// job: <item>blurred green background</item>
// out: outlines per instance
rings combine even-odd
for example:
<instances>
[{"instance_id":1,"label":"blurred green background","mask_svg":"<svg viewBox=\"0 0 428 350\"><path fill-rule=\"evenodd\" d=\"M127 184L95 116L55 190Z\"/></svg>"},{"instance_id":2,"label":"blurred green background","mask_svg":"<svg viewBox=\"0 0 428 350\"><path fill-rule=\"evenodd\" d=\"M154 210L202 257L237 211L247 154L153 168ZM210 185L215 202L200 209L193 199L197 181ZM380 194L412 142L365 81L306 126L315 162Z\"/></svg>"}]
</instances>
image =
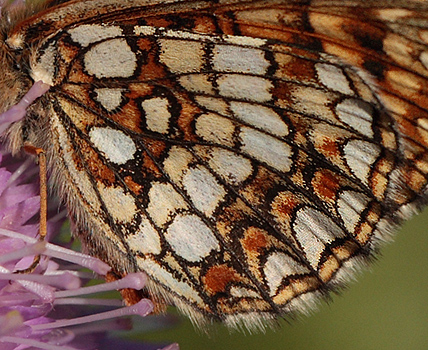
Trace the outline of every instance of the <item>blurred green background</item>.
<instances>
[{"instance_id":1,"label":"blurred green background","mask_svg":"<svg viewBox=\"0 0 428 350\"><path fill-rule=\"evenodd\" d=\"M265 334L247 335L236 333L230 334L223 326L216 327L209 337L194 330L189 321L181 317L178 326L168 330L149 333L144 335L144 340L160 342L178 342L181 350L258 350L262 349L275 350L279 349L342 350L428 350L428 209L422 214L405 223L396 236L394 242L384 247L382 254L369 270L358 276L357 280L338 296L334 296L331 303L321 305L318 311L311 316L302 318L290 324L282 321L281 328L275 331L268 330Z\"/></svg>"}]
</instances>

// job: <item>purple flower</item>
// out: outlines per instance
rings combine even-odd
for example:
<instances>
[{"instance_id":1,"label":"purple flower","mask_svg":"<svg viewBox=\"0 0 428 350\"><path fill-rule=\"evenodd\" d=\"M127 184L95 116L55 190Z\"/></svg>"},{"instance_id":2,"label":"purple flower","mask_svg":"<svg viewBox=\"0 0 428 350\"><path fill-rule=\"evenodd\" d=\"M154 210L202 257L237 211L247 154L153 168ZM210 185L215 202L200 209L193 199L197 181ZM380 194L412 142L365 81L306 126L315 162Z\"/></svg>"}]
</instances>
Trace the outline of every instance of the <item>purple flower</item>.
<instances>
[{"instance_id":1,"label":"purple flower","mask_svg":"<svg viewBox=\"0 0 428 350\"><path fill-rule=\"evenodd\" d=\"M130 315L147 316L154 308L150 300L144 299L132 306L122 307L122 302L117 299L97 299L81 297L87 294L125 288L141 289L144 285L146 276L141 273L130 274L120 280L88 287L83 286L93 278L94 273L82 272L83 267L89 269L99 275L104 275L110 270L109 266L97 259L51 243L38 240L38 223L37 219L40 207L39 189L37 184L38 170L32 159L22 160L13 158L2 146L0 150L0 346L2 350L20 350L30 348L60 350L85 349L158 349L156 347L123 341L119 339L109 338L109 331L131 328L130 320L122 317ZM28 105L47 90L46 84L36 83L20 103L7 112L0 115L0 132L5 131L11 123L22 118ZM64 211L58 212L58 207L53 199L49 212L58 214L51 215L48 224L49 242L57 234L65 218ZM37 255L41 255L41 259L33 273L13 273L30 267ZM177 350L179 345L173 344L163 350Z\"/></svg>"}]
</instances>

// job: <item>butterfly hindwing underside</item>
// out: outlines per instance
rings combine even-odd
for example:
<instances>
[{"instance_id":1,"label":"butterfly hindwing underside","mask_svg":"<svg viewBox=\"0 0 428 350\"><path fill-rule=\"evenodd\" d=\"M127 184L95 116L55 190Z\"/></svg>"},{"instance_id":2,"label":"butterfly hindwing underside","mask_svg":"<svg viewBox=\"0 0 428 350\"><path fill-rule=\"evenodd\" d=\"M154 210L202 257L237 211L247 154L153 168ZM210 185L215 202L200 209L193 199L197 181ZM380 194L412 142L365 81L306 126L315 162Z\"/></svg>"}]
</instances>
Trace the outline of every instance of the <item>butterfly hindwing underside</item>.
<instances>
[{"instance_id":1,"label":"butterfly hindwing underside","mask_svg":"<svg viewBox=\"0 0 428 350\"><path fill-rule=\"evenodd\" d=\"M381 241L387 240L393 227L424 204L428 170L427 85L428 3L417 1L283 1L89 0L64 2L17 21L11 8L9 25L3 24L1 51L5 67L0 77L3 95L2 111L15 104L35 81L42 80L52 88L31 106L25 119L12 125L7 136L12 149L17 152L26 141L47 151L50 164L52 184L68 206L76 231L87 251L110 264L119 275L141 270L149 276L147 292L157 302L176 305L198 325L218 319L233 327L258 328L279 316L302 310L351 277L354 270L370 259Z\"/></svg>"}]
</instances>

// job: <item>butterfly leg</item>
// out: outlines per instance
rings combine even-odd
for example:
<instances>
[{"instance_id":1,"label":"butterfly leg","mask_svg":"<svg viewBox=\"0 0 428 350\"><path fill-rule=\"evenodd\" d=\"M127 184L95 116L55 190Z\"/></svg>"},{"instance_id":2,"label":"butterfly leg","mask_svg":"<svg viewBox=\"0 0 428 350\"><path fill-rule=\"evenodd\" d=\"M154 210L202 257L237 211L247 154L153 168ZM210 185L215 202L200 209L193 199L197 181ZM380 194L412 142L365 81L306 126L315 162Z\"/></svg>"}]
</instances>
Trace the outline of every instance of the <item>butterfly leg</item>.
<instances>
[{"instance_id":1,"label":"butterfly leg","mask_svg":"<svg viewBox=\"0 0 428 350\"><path fill-rule=\"evenodd\" d=\"M31 145L25 145L24 149L27 153L32 154L37 156L39 165L40 191L40 208L39 231L39 240L42 241L44 240L47 234L47 165L46 154L44 150L40 148L35 147ZM28 268L21 270L14 272L22 274L27 273L32 273L38 265L40 261L40 255L35 255L33 262Z\"/></svg>"},{"instance_id":2,"label":"butterfly leg","mask_svg":"<svg viewBox=\"0 0 428 350\"><path fill-rule=\"evenodd\" d=\"M39 165L40 181L40 210L39 233L39 240L44 240L47 234L47 165L46 154L44 150L33 146L33 145L28 144L24 146L25 153L26 152L37 156ZM28 106L49 89L49 86L37 81L17 105L18 109L25 115L25 111ZM15 272L17 273L31 273L38 265L40 261L40 255L36 255L33 262L28 268L21 270Z\"/></svg>"}]
</instances>

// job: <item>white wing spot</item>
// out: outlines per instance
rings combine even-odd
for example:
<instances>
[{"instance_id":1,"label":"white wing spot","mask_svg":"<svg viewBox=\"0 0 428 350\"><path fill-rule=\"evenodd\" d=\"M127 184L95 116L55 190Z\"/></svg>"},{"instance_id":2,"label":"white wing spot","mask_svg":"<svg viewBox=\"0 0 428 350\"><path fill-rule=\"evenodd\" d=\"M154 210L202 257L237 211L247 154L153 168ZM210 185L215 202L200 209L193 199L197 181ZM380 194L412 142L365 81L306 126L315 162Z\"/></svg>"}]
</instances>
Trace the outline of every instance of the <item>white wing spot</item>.
<instances>
[{"instance_id":1,"label":"white wing spot","mask_svg":"<svg viewBox=\"0 0 428 350\"><path fill-rule=\"evenodd\" d=\"M224 41L235 45L241 45L260 47L266 44L267 41L264 39L249 37L243 36L239 36L227 35L223 37Z\"/></svg>"},{"instance_id":2,"label":"white wing spot","mask_svg":"<svg viewBox=\"0 0 428 350\"><path fill-rule=\"evenodd\" d=\"M353 95L354 93L350 87L345 75L341 69L331 64L321 63L317 63L315 66L316 72L317 70L318 77L321 83L328 88L341 93L348 95Z\"/></svg>"},{"instance_id":3,"label":"white wing spot","mask_svg":"<svg viewBox=\"0 0 428 350\"><path fill-rule=\"evenodd\" d=\"M264 272L270 291L270 295L273 296L277 293L277 289L281 284L283 279L291 275L298 274L306 274L310 272L308 268L297 263L293 258L286 254L281 252L274 252L269 255L266 261L264 268Z\"/></svg>"},{"instance_id":4,"label":"white wing spot","mask_svg":"<svg viewBox=\"0 0 428 350\"><path fill-rule=\"evenodd\" d=\"M164 225L166 223L171 219L171 215L175 213L179 210L188 208L187 204L182 197L173 187L170 183L161 183L155 182L150 189L148 196L149 196L149 203L147 209L147 211L150 215L155 223L160 226Z\"/></svg>"},{"instance_id":5,"label":"white wing spot","mask_svg":"<svg viewBox=\"0 0 428 350\"><path fill-rule=\"evenodd\" d=\"M345 191L339 194L339 198L337 202L338 211L343 221L346 228L349 232L354 232L356 226L361 218L361 214L366 208L369 202L369 198L363 194L358 192L352 191Z\"/></svg>"},{"instance_id":6,"label":"white wing spot","mask_svg":"<svg viewBox=\"0 0 428 350\"><path fill-rule=\"evenodd\" d=\"M271 136L248 127L242 127L240 135L242 142L242 151L260 162L264 162L270 166L283 172L288 172L291 167L291 157L292 151L290 146L284 142L278 140Z\"/></svg>"},{"instance_id":7,"label":"white wing spot","mask_svg":"<svg viewBox=\"0 0 428 350\"><path fill-rule=\"evenodd\" d=\"M159 60L173 73L181 73L200 72L203 65L204 51L204 44L200 42L183 40L160 39L159 43L161 47Z\"/></svg>"},{"instance_id":8,"label":"white wing spot","mask_svg":"<svg viewBox=\"0 0 428 350\"><path fill-rule=\"evenodd\" d=\"M341 228L336 225L330 218L314 208L309 207L305 207L297 211L295 220L293 224L293 228L295 232L296 237L305 253L308 260L313 267L317 268L321 256L325 249L325 245L333 242L336 238L343 237L344 233Z\"/></svg>"},{"instance_id":9,"label":"white wing spot","mask_svg":"<svg viewBox=\"0 0 428 350\"><path fill-rule=\"evenodd\" d=\"M134 31L135 35L140 36L151 36L155 34L157 28L152 26L140 26L136 25L138 26L134 26Z\"/></svg>"},{"instance_id":10,"label":"white wing spot","mask_svg":"<svg viewBox=\"0 0 428 350\"><path fill-rule=\"evenodd\" d=\"M275 111L270 108L258 105L254 105L250 103L240 102L231 102L230 105L231 110L236 118L239 120L277 136L287 136L289 132L288 126L283 121L279 115Z\"/></svg>"},{"instance_id":11,"label":"white wing spot","mask_svg":"<svg viewBox=\"0 0 428 350\"><path fill-rule=\"evenodd\" d=\"M86 47L90 44L106 39L120 36L123 34L121 28L116 26L111 26L92 24L85 25L79 25L76 27L68 30L72 40L80 44L81 46Z\"/></svg>"},{"instance_id":12,"label":"white wing spot","mask_svg":"<svg viewBox=\"0 0 428 350\"><path fill-rule=\"evenodd\" d=\"M119 107L122 101L122 97L123 89L117 88L96 88L98 89L94 89L94 92L98 95L94 98L107 110L112 111Z\"/></svg>"},{"instance_id":13,"label":"white wing spot","mask_svg":"<svg viewBox=\"0 0 428 350\"><path fill-rule=\"evenodd\" d=\"M231 286L230 291L231 296L238 298L246 298L244 297L252 298L261 299L261 296L256 292L255 291L248 288L237 286Z\"/></svg>"},{"instance_id":14,"label":"white wing spot","mask_svg":"<svg viewBox=\"0 0 428 350\"><path fill-rule=\"evenodd\" d=\"M228 103L227 103L222 99L209 96L195 96L195 100L198 104L204 108L208 109L207 110L215 112L221 115L228 115Z\"/></svg>"},{"instance_id":15,"label":"white wing spot","mask_svg":"<svg viewBox=\"0 0 428 350\"><path fill-rule=\"evenodd\" d=\"M181 85L187 90L191 92L202 93L212 95L214 94L214 89L212 83L209 79L209 76L206 74L187 74L179 77L178 79ZM200 96L195 96L198 97Z\"/></svg>"},{"instance_id":16,"label":"white wing spot","mask_svg":"<svg viewBox=\"0 0 428 350\"><path fill-rule=\"evenodd\" d=\"M191 153L182 147L177 146L173 146L168 153L168 157L164 161L164 169L167 173L171 179L173 181L177 183L181 183L184 171L188 168L188 164L194 159Z\"/></svg>"},{"instance_id":17,"label":"white wing spot","mask_svg":"<svg viewBox=\"0 0 428 350\"><path fill-rule=\"evenodd\" d=\"M183 185L196 208L204 213L208 216L212 215L215 210L226 194L225 190L208 170L199 166L195 168L189 168L185 173L183 179Z\"/></svg>"},{"instance_id":18,"label":"white wing spot","mask_svg":"<svg viewBox=\"0 0 428 350\"><path fill-rule=\"evenodd\" d=\"M137 259L139 267L149 275L155 278L155 280L164 285L175 291L180 295L186 299L194 303L197 303L200 307L205 304L204 302L192 286L184 282L177 279L169 272L160 266L157 262L150 259Z\"/></svg>"},{"instance_id":19,"label":"white wing spot","mask_svg":"<svg viewBox=\"0 0 428 350\"><path fill-rule=\"evenodd\" d=\"M90 75L94 75L98 78L124 78L131 77L134 73L137 66L137 59L135 54L127 43L125 39L122 38L118 39L113 39L94 45L86 54L84 58L84 62L86 70Z\"/></svg>"},{"instance_id":20,"label":"white wing spot","mask_svg":"<svg viewBox=\"0 0 428 350\"><path fill-rule=\"evenodd\" d=\"M223 74L217 79L218 87L220 95L231 98L257 102L266 102L272 99L272 95L270 91L273 87L272 83L267 79L260 77L246 75L232 74Z\"/></svg>"},{"instance_id":21,"label":"white wing spot","mask_svg":"<svg viewBox=\"0 0 428 350\"><path fill-rule=\"evenodd\" d=\"M250 73L260 75L264 75L270 64L264 56L264 51L258 49L239 46L227 45L216 45L213 50L213 57L212 61L214 70L222 72Z\"/></svg>"},{"instance_id":22,"label":"white wing spot","mask_svg":"<svg viewBox=\"0 0 428 350\"><path fill-rule=\"evenodd\" d=\"M100 193L102 199L107 208L108 213L112 216L115 221L118 222L127 223L132 222L134 216L137 212L137 208L133 196L130 194L125 193L123 188L119 187L106 187L103 183L98 182L98 189Z\"/></svg>"},{"instance_id":23,"label":"white wing spot","mask_svg":"<svg viewBox=\"0 0 428 350\"><path fill-rule=\"evenodd\" d=\"M214 148L211 152L211 157L209 160L209 164L211 168L225 180L230 183L237 185L246 180L251 174L253 170L252 166L251 161L230 151L224 149L218 148Z\"/></svg>"},{"instance_id":24,"label":"white wing spot","mask_svg":"<svg viewBox=\"0 0 428 350\"><path fill-rule=\"evenodd\" d=\"M341 121L345 123L362 134L371 138L374 134L372 129L373 117L373 110L372 106L365 102L357 99L350 98L343 101L336 106L336 112Z\"/></svg>"},{"instance_id":25,"label":"white wing spot","mask_svg":"<svg viewBox=\"0 0 428 350\"><path fill-rule=\"evenodd\" d=\"M136 232L127 238L127 242L130 248L131 249L137 252L140 252L144 254L160 254L162 251L160 238L158 233L150 223L148 219L143 217L140 225Z\"/></svg>"},{"instance_id":26,"label":"white wing spot","mask_svg":"<svg viewBox=\"0 0 428 350\"><path fill-rule=\"evenodd\" d=\"M369 142L355 139L352 139L345 145L344 150L346 160L348 165L352 171L355 176L359 178L364 184L368 185L368 177L371 171L373 164L379 156L380 152L380 147Z\"/></svg>"},{"instance_id":27,"label":"white wing spot","mask_svg":"<svg viewBox=\"0 0 428 350\"><path fill-rule=\"evenodd\" d=\"M168 99L159 97L155 97L150 99L144 100L141 104L144 110L146 118L146 123L149 130L156 132L165 134L168 132L171 115L168 109L169 103Z\"/></svg>"},{"instance_id":28,"label":"white wing spot","mask_svg":"<svg viewBox=\"0 0 428 350\"><path fill-rule=\"evenodd\" d=\"M118 164L125 164L129 160L133 159L136 151L136 147L133 141L129 136L125 135L122 131L113 129L108 127L93 127L89 133L90 140L95 146L98 149L112 162Z\"/></svg>"},{"instance_id":29,"label":"white wing spot","mask_svg":"<svg viewBox=\"0 0 428 350\"><path fill-rule=\"evenodd\" d=\"M198 117L195 124L196 133L206 141L217 143L222 145L233 146L233 134L235 130L234 124L229 119L225 118L213 113L205 114Z\"/></svg>"},{"instance_id":30,"label":"white wing spot","mask_svg":"<svg viewBox=\"0 0 428 350\"><path fill-rule=\"evenodd\" d=\"M171 246L171 247L178 255L187 260L193 262L199 261L203 258L209 255L212 250L219 250L220 246L216 238L212 232L199 217L192 215L179 215L174 220L165 234L165 238Z\"/></svg>"}]
</instances>

